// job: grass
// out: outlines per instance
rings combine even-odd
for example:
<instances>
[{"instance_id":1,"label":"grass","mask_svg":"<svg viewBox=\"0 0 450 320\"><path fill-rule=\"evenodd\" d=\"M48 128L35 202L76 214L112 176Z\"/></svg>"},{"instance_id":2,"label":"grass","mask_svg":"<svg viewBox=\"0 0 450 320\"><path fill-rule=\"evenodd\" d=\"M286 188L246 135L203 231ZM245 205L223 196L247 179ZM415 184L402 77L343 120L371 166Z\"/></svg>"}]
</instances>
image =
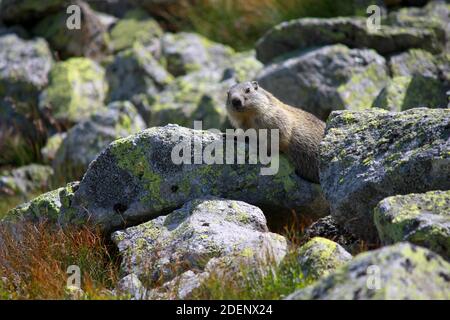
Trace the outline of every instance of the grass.
<instances>
[{"instance_id":1,"label":"grass","mask_svg":"<svg viewBox=\"0 0 450 320\"><path fill-rule=\"evenodd\" d=\"M179 4L167 7L159 10L155 9L157 15L163 18L168 28L174 31L191 31L199 33L212 40L229 45L238 50L245 50L254 48L255 42L268 30L281 22L303 17L328 17L358 15L365 14L360 8L355 7L353 0L336 1L332 0L248 0L244 1L234 0L184 0Z\"/></svg>"},{"instance_id":2,"label":"grass","mask_svg":"<svg viewBox=\"0 0 450 320\"><path fill-rule=\"evenodd\" d=\"M113 297L108 290L114 287L118 280L119 269L118 258L110 253L110 249L98 232L87 227L82 227L78 229L64 230L47 225L43 223L38 225L23 224L13 227L6 225L0 225L0 298L5 299L66 299L70 297L66 289L68 276L67 269L70 265L78 265L81 271L81 287L84 292L83 299L104 299Z\"/></svg>"},{"instance_id":3,"label":"grass","mask_svg":"<svg viewBox=\"0 0 450 320\"><path fill-rule=\"evenodd\" d=\"M260 261L257 265L245 263L239 264L237 272L233 267L225 272L217 271L213 271L210 275L194 293L194 299L233 300L250 300L254 299L263 300L272 300L281 299L299 289L303 288L312 283L312 280L305 278L298 262L298 258L294 247L290 249L281 263L277 264L274 259L265 259L265 261Z\"/></svg>"}]
</instances>

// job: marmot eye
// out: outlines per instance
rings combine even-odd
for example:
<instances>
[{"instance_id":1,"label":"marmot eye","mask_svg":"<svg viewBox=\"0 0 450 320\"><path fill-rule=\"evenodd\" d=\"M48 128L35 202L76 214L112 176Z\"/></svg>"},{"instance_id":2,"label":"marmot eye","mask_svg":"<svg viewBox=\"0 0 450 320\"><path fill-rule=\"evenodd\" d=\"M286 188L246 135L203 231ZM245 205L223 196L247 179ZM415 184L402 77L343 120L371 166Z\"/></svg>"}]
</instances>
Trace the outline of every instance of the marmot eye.
<instances>
[{"instance_id":1,"label":"marmot eye","mask_svg":"<svg viewBox=\"0 0 450 320\"><path fill-rule=\"evenodd\" d=\"M246 88L245 93L250 93L250 88Z\"/></svg>"}]
</instances>

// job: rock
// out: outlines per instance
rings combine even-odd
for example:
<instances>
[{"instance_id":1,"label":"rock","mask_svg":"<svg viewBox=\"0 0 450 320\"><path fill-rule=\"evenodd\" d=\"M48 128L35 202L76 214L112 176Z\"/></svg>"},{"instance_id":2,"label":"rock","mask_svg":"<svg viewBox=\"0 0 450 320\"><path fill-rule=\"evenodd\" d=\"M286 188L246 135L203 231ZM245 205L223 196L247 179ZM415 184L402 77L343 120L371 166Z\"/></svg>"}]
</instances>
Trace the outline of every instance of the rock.
<instances>
[{"instance_id":1,"label":"rock","mask_svg":"<svg viewBox=\"0 0 450 320\"><path fill-rule=\"evenodd\" d=\"M64 126L69 127L75 123L89 118L89 116L101 110L105 110L104 106L104 102L108 87L105 81L105 72L103 68L95 62L87 58L72 58L65 61L56 63L52 69L49 77L50 79L48 88L41 94L39 101L39 106L42 112L46 113L47 117L55 120Z\"/></svg>"},{"instance_id":2,"label":"rock","mask_svg":"<svg viewBox=\"0 0 450 320\"><path fill-rule=\"evenodd\" d=\"M401 76L414 76L418 75L429 78L439 79L439 63L437 60L437 58L430 53L426 51L418 49L411 49L411 50L392 56L389 60L389 67L391 72L394 77Z\"/></svg>"},{"instance_id":3,"label":"rock","mask_svg":"<svg viewBox=\"0 0 450 320\"><path fill-rule=\"evenodd\" d=\"M261 86L289 105L300 107L326 121L330 111L339 109L360 110L370 108L373 101L387 82L388 77L385 59L372 50L362 49L350 49L342 45L333 45L301 53L285 60L268 65L259 75L257 79Z\"/></svg>"},{"instance_id":4,"label":"rock","mask_svg":"<svg viewBox=\"0 0 450 320\"><path fill-rule=\"evenodd\" d=\"M316 280L329 274L336 270L340 266L345 264L352 259L351 254L338 244L330 240L319 237L315 237L299 248L297 252L298 257L298 261L301 267L304 276L308 279Z\"/></svg>"},{"instance_id":5,"label":"rock","mask_svg":"<svg viewBox=\"0 0 450 320\"><path fill-rule=\"evenodd\" d=\"M326 238L335 242L341 246L346 250L352 253L358 250L362 245L361 241L353 235L346 231L343 227L339 226L331 215L319 219L306 228L302 237L302 242L306 242L316 237Z\"/></svg>"},{"instance_id":6,"label":"rock","mask_svg":"<svg viewBox=\"0 0 450 320\"><path fill-rule=\"evenodd\" d=\"M102 24L100 19L95 12L91 9L87 3L79 1L75 4L79 6L81 14L81 21L80 28L68 28L67 24L69 15L64 11L48 16L39 22L33 30L35 34L48 40L53 48L59 52L62 58L66 59L70 57L77 57L81 56L90 58L96 60L100 60L104 55L108 53L110 44L106 26Z\"/></svg>"},{"instance_id":7,"label":"rock","mask_svg":"<svg viewBox=\"0 0 450 320\"><path fill-rule=\"evenodd\" d=\"M217 43L212 42L198 34L182 32L174 34L168 33L164 35L161 41L162 43L162 54L167 61L167 68L169 72L175 76L180 76L195 71L203 69L211 69L211 72L216 72L215 68L221 65L225 61L230 59L234 52L231 48Z\"/></svg>"},{"instance_id":8,"label":"rock","mask_svg":"<svg viewBox=\"0 0 450 320\"><path fill-rule=\"evenodd\" d=\"M0 172L0 199L4 196L8 196L27 195L38 192L45 189L49 186L50 178L53 173L52 167L36 164L29 165L10 170L5 170Z\"/></svg>"},{"instance_id":9,"label":"rock","mask_svg":"<svg viewBox=\"0 0 450 320\"><path fill-rule=\"evenodd\" d=\"M79 123L68 131L66 137L62 142L57 152L52 165L55 171L55 181L59 184L81 179L91 161L93 161L101 151L107 147L112 141L140 131L145 128L145 123L137 113L134 106L128 102L115 102L108 105L106 110L93 115L89 119Z\"/></svg>"},{"instance_id":10,"label":"rock","mask_svg":"<svg viewBox=\"0 0 450 320\"><path fill-rule=\"evenodd\" d=\"M50 164L54 159L58 150L60 147L64 139L66 138L67 134L66 132L60 132L62 133L57 133L48 138L47 141L45 145L41 150L41 154L44 162Z\"/></svg>"},{"instance_id":11,"label":"rock","mask_svg":"<svg viewBox=\"0 0 450 320\"><path fill-rule=\"evenodd\" d=\"M227 71L233 75L240 73L242 74L237 77L239 81L247 81L252 79L256 71L261 70L261 65L254 57L254 52L235 53L232 48L209 40L206 38L194 33L181 32L175 34L167 33L163 36L161 42L162 54L167 63L167 68L169 72L175 76L180 76L197 71L203 70L208 72L210 78L216 78L218 80L224 77L224 72ZM246 74L253 71L253 75Z\"/></svg>"},{"instance_id":12,"label":"rock","mask_svg":"<svg viewBox=\"0 0 450 320\"><path fill-rule=\"evenodd\" d=\"M257 58L265 64L274 60L275 58L294 51L339 43L352 48L370 48L376 50L379 54L386 55L399 52L413 48L420 48L435 53L441 52L445 46L445 31L441 28L412 28L383 25L379 31L368 30L366 26L366 18L346 17L336 18L303 18L281 23L270 30L256 43Z\"/></svg>"},{"instance_id":13,"label":"rock","mask_svg":"<svg viewBox=\"0 0 450 320\"><path fill-rule=\"evenodd\" d=\"M79 214L78 218L83 219L88 211L90 221L99 224L106 230L112 230L144 222L182 206L186 201L210 195L241 200L268 209L266 215L281 219L288 210L290 215L293 208L300 214L306 213L317 216L324 216L328 211L328 205L324 200L319 186L308 182L297 176L293 166L282 154L279 158L279 171L274 175L269 175L277 171L261 173L262 164L245 165L241 164L224 165L220 164L207 164L200 160L200 145L206 156L216 148L216 157L219 163L224 160L221 156L226 154L226 147L221 151L223 144L231 138L223 139L221 134L184 128L174 125L169 126L150 128L132 136L115 141L91 163L81 183L74 200L74 208ZM185 164L175 164L172 160L172 153L180 154L179 147L188 149L194 147L196 151L194 160L190 158L186 151ZM238 143L237 152L244 155L243 145ZM197 162L203 164L186 164Z\"/></svg>"},{"instance_id":14,"label":"rock","mask_svg":"<svg viewBox=\"0 0 450 320\"><path fill-rule=\"evenodd\" d=\"M37 95L47 85L48 79L48 74L52 66L53 62L52 56L46 41L42 39L28 40L24 40L13 34L7 34L0 37L0 96L13 99L17 110L22 114L31 119L36 118Z\"/></svg>"},{"instance_id":15,"label":"rock","mask_svg":"<svg viewBox=\"0 0 450 320\"><path fill-rule=\"evenodd\" d=\"M152 99L142 99L136 103L139 107L140 112L145 118L149 126L160 126L169 123L173 123L187 127L192 127L194 120L203 121L203 127L206 129L212 128L225 129L230 127L227 120L225 107L226 95L229 87L237 82L249 79L253 79L262 66L254 57L254 52L250 51L248 52L238 53L233 55L228 63L224 63L222 67L218 66L210 69L204 68L178 77L159 94L152 97Z\"/></svg>"},{"instance_id":16,"label":"rock","mask_svg":"<svg viewBox=\"0 0 450 320\"><path fill-rule=\"evenodd\" d=\"M388 83L373 102L373 107L385 109L392 111L401 111L413 108L447 108L448 101L445 88L442 82L433 78L426 77L418 75L412 76L400 76L390 79Z\"/></svg>"},{"instance_id":17,"label":"rock","mask_svg":"<svg viewBox=\"0 0 450 320\"><path fill-rule=\"evenodd\" d=\"M196 290L202 285L204 280L208 277L208 272L195 273L191 270L189 270L176 277L172 280L165 283L161 286L148 291L147 299L152 300L178 300L195 299L195 294Z\"/></svg>"},{"instance_id":18,"label":"rock","mask_svg":"<svg viewBox=\"0 0 450 320\"><path fill-rule=\"evenodd\" d=\"M412 194L389 197L381 201L374 210L374 218L380 239L385 244L389 244L402 241L407 241L427 248L437 253L450 260L450 191L432 191L422 194Z\"/></svg>"},{"instance_id":19,"label":"rock","mask_svg":"<svg viewBox=\"0 0 450 320\"><path fill-rule=\"evenodd\" d=\"M448 102L446 92L450 87L450 77L446 77L444 69L445 65L449 65L448 58L446 62L445 56L434 56L430 53L419 49L412 49L407 52L402 53L394 56L389 59L389 65L391 73L393 77L382 91L374 102L372 106L393 111L400 111L417 107L446 108Z\"/></svg>"},{"instance_id":20,"label":"rock","mask_svg":"<svg viewBox=\"0 0 450 320\"><path fill-rule=\"evenodd\" d=\"M123 258L120 271L125 274L134 273L144 282L152 284L170 281L176 276L188 270L203 270L210 259L214 257L222 257L236 254L246 256L254 256L269 253L284 256L287 249L287 243L285 238L279 235L268 232L265 216L260 209L244 202L217 198L199 199L188 202L180 209L174 211L166 216L162 216L137 226L112 233L112 239L117 246Z\"/></svg>"},{"instance_id":21,"label":"rock","mask_svg":"<svg viewBox=\"0 0 450 320\"><path fill-rule=\"evenodd\" d=\"M450 33L450 23L449 18L450 10L447 4L443 1L430 1L427 5L421 8L411 7L402 8L398 10L390 12L387 20L390 24L402 27L429 28L433 28L435 32L445 39L445 33L448 40ZM447 42L447 49L450 48ZM440 35L445 32L444 36Z\"/></svg>"},{"instance_id":22,"label":"rock","mask_svg":"<svg viewBox=\"0 0 450 320\"><path fill-rule=\"evenodd\" d=\"M201 72L197 72L176 78L165 90L155 97L153 101L147 101L147 105L137 104L141 106L141 113L146 115L147 122L149 127L160 126L170 123L192 128L195 121L202 121L202 124L205 129L215 128L222 129L229 128L227 120L227 115L224 104L227 92L230 86L235 83L234 80L230 80L221 82L215 81L206 74Z\"/></svg>"},{"instance_id":23,"label":"rock","mask_svg":"<svg viewBox=\"0 0 450 320\"><path fill-rule=\"evenodd\" d=\"M7 215L2 219L0 221L5 222L5 221L12 222L26 221L36 223L40 222L59 223L60 219L60 214L63 209L66 209L65 213L67 217L71 211L70 207L75 190L78 188L78 182L72 182L63 187L50 191L39 196L8 211Z\"/></svg>"},{"instance_id":24,"label":"rock","mask_svg":"<svg viewBox=\"0 0 450 320\"><path fill-rule=\"evenodd\" d=\"M376 242L378 237L373 220L373 210L379 201L389 196L403 194L425 192L431 190L450 190L450 144L449 133L450 109L433 109L417 108L398 113L382 111L378 109L362 112L338 111L332 113L328 121L325 135L320 148L320 182L326 196L331 205L331 213L338 223L355 235L370 242Z\"/></svg>"},{"instance_id":25,"label":"rock","mask_svg":"<svg viewBox=\"0 0 450 320\"><path fill-rule=\"evenodd\" d=\"M437 299L448 300L450 296L450 264L436 254L426 249L407 243L400 243L395 245L360 254L346 265L340 268L334 273L307 288L297 291L286 298L288 300L400 300L433 300Z\"/></svg>"},{"instance_id":26,"label":"rock","mask_svg":"<svg viewBox=\"0 0 450 320\"><path fill-rule=\"evenodd\" d=\"M3 20L3 21L11 24L14 23L23 23L33 21L42 17L46 15L50 12L54 12L57 10L62 8L67 1L65 0L55 0L45 1L41 3L33 0L2 0L0 3L0 21Z\"/></svg>"},{"instance_id":27,"label":"rock","mask_svg":"<svg viewBox=\"0 0 450 320\"><path fill-rule=\"evenodd\" d=\"M135 42L132 48L122 51L116 55L112 63L108 65L106 73L110 89L108 101L117 101L132 100L135 95L144 94L152 96L163 90L173 79L172 77L142 44Z\"/></svg>"},{"instance_id":28,"label":"rock","mask_svg":"<svg viewBox=\"0 0 450 320\"><path fill-rule=\"evenodd\" d=\"M159 40L163 33L162 29L157 22L143 11L135 9L127 12L123 18L118 21L110 31L110 36L113 50L117 52L126 49L131 48L135 42L139 42L145 46Z\"/></svg>"},{"instance_id":29,"label":"rock","mask_svg":"<svg viewBox=\"0 0 450 320\"><path fill-rule=\"evenodd\" d=\"M140 300L145 299L146 295L146 291L138 277L134 274L129 274L121 279L118 284L116 290L116 292L120 295L125 295L129 296L132 300Z\"/></svg>"}]
</instances>

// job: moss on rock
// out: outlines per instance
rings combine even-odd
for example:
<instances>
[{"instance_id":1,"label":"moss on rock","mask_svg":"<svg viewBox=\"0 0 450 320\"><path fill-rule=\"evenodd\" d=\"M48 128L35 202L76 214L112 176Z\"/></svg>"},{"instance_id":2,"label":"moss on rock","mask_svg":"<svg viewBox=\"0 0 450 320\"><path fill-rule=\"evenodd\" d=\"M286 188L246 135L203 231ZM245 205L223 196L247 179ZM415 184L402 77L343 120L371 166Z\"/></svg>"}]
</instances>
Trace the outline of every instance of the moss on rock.
<instances>
[{"instance_id":1,"label":"moss on rock","mask_svg":"<svg viewBox=\"0 0 450 320\"><path fill-rule=\"evenodd\" d=\"M49 109L53 117L62 122L74 123L86 119L95 112L104 107L104 102L108 87L105 81L105 72L103 68L95 62L87 58L71 58L71 59L55 64L50 73L49 78L49 85L40 98L40 109Z\"/></svg>"},{"instance_id":2,"label":"moss on rock","mask_svg":"<svg viewBox=\"0 0 450 320\"><path fill-rule=\"evenodd\" d=\"M450 191L431 191L423 194L416 194L402 195L390 197L383 200L378 204L374 211L374 220L381 240L387 244L403 241L408 241L430 249L450 259Z\"/></svg>"}]
</instances>

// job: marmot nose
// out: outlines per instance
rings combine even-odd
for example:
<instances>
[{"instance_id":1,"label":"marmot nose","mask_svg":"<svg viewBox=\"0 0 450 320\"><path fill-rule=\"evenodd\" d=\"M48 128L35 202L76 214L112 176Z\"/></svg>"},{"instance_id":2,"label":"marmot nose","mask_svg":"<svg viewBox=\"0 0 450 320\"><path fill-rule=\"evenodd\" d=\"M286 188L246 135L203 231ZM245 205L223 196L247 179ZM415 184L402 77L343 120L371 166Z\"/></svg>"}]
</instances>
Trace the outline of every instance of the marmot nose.
<instances>
[{"instance_id":1,"label":"marmot nose","mask_svg":"<svg viewBox=\"0 0 450 320\"><path fill-rule=\"evenodd\" d=\"M237 98L233 98L232 101L233 108L234 107L241 107L242 105L242 104L241 100Z\"/></svg>"}]
</instances>

